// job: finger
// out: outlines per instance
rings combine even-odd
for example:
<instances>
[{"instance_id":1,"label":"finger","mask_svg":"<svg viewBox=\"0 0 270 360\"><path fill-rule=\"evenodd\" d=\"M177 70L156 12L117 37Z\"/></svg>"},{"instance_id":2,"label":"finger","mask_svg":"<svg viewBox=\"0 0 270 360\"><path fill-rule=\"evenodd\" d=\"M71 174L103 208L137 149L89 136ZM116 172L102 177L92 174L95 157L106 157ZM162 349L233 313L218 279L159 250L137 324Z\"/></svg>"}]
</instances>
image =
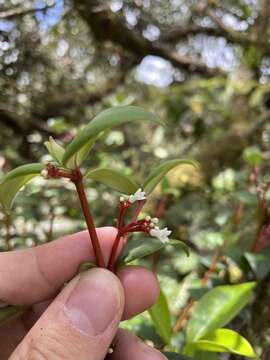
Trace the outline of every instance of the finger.
<instances>
[{"instance_id":1,"label":"finger","mask_svg":"<svg viewBox=\"0 0 270 360\"><path fill-rule=\"evenodd\" d=\"M0 326L0 359L2 360L9 359L10 354L13 352L16 347L25 336L29 330L39 318L41 315L47 308L51 301L48 301L36 304L30 309L18 316L13 317Z\"/></svg>"},{"instance_id":2,"label":"finger","mask_svg":"<svg viewBox=\"0 0 270 360\"><path fill-rule=\"evenodd\" d=\"M116 333L123 312L124 304L124 294L122 286L120 282L116 276L107 270L103 269L93 269L85 273L75 277L65 288L48 308L15 351L10 358L11 360L20 359L51 359L58 360L62 359L99 360L104 359L108 349Z\"/></svg>"},{"instance_id":3,"label":"finger","mask_svg":"<svg viewBox=\"0 0 270 360\"><path fill-rule=\"evenodd\" d=\"M69 280L76 274L81 263L85 261L90 261L94 262L95 258L88 232L83 231L31 249L0 253L0 301L10 304L30 304L42 301L51 297L56 294L64 283ZM107 261L116 235L116 229L111 227L98 228L97 231L106 262Z\"/></svg>"},{"instance_id":4,"label":"finger","mask_svg":"<svg viewBox=\"0 0 270 360\"><path fill-rule=\"evenodd\" d=\"M160 291L157 279L155 275L152 272L145 268L137 266L128 266L120 269L117 274L123 286L125 294L125 299L126 299L123 317L124 320L132 317L146 310L152 306L156 301L158 297Z\"/></svg>"},{"instance_id":5,"label":"finger","mask_svg":"<svg viewBox=\"0 0 270 360\"><path fill-rule=\"evenodd\" d=\"M134 335L126 330L119 330L115 340L115 346L114 351L110 359L113 360L139 360L137 359L144 360L167 360L167 358L155 349L147 345Z\"/></svg>"},{"instance_id":6,"label":"finger","mask_svg":"<svg viewBox=\"0 0 270 360\"><path fill-rule=\"evenodd\" d=\"M117 275L121 281L124 291L126 301L122 319L124 320L132 317L146 310L154 304L159 294L159 286L155 275L147 269L136 266L123 267L118 271ZM38 319L50 303L50 302L44 302L40 304L36 304L32 309L28 311L22 316L5 323L4 326L0 326L0 355L3 352L10 354L19 342L23 338ZM3 359L8 358L8 357L3 357Z\"/></svg>"}]
</instances>

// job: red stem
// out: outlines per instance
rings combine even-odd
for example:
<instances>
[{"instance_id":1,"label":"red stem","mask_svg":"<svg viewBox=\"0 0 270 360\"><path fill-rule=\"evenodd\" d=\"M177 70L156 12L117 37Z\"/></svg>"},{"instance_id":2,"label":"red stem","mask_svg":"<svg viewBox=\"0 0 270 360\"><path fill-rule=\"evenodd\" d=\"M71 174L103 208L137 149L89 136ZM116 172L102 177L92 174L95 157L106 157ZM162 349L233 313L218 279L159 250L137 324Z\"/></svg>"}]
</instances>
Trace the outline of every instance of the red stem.
<instances>
[{"instance_id":1,"label":"red stem","mask_svg":"<svg viewBox=\"0 0 270 360\"><path fill-rule=\"evenodd\" d=\"M140 200L138 203L138 205L134 212L133 216L131 220L131 222L135 222L137 219L142 209L146 202L146 200Z\"/></svg>"},{"instance_id":2,"label":"red stem","mask_svg":"<svg viewBox=\"0 0 270 360\"><path fill-rule=\"evenodd\" d=\"M87 225L96 259L96 264L100 267L106 268L104 259L98 238L95 227L94 223L89 207L88 203L83 184L83 179L81 173L79 169L77 169L77 176L72 180L76 187L81 206L85 219Z\"/></svg>"},{"instance_id":3,"label":"red stem","mask_svg":"<svg viewBox=\"0 0 270 360\"><path fill-rule=\"evenodd\" d=\"M146 200L142 200L138 202L138 205L133 214L131 221L131 223L136 222L137 219L142 209L146 202ZM128 234L126 234L123 239L123 241L124 245L125 245L128 239Z\"/></svg>"},{"instance_id":4,"label":"red stem","mask_svg":"<svg viewBox=\"0 0 270 360\"><path fill-rule=\"evenodd\" d=\"M119 230L114 241L113 246L111 252L109 263L108 265L108 269L112 271L114 270L114 265L117 254L118 247L121 239L121 234Z\"/></svg>"},{"instance_id":5,"label":"red stem","mask_svg":"<svg viewBox=\"0 0 270 360\"><path fill-rule=\"evenodd\" d=\"M121 208L118 221L118 232L114 241L110 256L108 267L109 270L113 271L118 249L122 235L121 232L121 228L122 228L124 224L123 223L125 213L127 209L125 208ZM131 222L132 223L136 221L146 201L147 200L143 200L139 201L138 205L134 212L132 217ZM126 243L128 237L128 233L123 237L124 243Z\"/></svg>"}]
</instances>

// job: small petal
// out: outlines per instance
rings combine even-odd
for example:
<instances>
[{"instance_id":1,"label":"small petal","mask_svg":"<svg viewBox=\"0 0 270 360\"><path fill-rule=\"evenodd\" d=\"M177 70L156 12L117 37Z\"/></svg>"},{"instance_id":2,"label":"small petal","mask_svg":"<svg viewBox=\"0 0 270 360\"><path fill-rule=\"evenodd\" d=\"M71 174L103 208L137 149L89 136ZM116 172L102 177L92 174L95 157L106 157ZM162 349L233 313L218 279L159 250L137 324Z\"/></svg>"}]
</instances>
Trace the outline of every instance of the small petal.
<instances>
[{"instance_id":1,"label":"small petal","mask_svg":"<svg viewBox=\"0 0 270 360\"><path fill-rule=\"evenodd\" d=\"M169 240L168 236L173 232L167 229L169 228L158 229L160 228L156 227L155 228L150 230L150 235L157 238L163 243L167 243Z\"/></svg>"},{"instance_id":2,"label":"small petal","mask_svg":"<svg viewBox=\"0 0 270 360\"><path fill-rule=\"evenodd\" d=\"M140 187L135 193L135 194L129 196L129 202L133 203L137 201L145 200L146 198L145 193Z\"/></svg>"}]
</instances>

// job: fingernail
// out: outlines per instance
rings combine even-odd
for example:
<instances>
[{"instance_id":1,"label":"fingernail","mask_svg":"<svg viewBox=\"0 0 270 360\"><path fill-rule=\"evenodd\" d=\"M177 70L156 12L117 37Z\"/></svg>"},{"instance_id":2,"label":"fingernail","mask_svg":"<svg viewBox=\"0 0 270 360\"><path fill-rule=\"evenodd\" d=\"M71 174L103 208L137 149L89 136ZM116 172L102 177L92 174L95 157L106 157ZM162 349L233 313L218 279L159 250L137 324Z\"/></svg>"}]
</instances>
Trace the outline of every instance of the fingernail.
<instances>
[{"instance_id":1,"label":"fingernail","mask_svg":"<svg viewBox=\"0 0 270 360\"><path fill-rule=\"evenodd\" d=\"M103 333L116 318L120 320L122 311L121 306L123 296L121 286L116 277L109 271L102 269L93 269L82 275L72 291L65 305L65 312L74 327L80 331L88 335L93 336Z\"/></svg>"}]
</instances>

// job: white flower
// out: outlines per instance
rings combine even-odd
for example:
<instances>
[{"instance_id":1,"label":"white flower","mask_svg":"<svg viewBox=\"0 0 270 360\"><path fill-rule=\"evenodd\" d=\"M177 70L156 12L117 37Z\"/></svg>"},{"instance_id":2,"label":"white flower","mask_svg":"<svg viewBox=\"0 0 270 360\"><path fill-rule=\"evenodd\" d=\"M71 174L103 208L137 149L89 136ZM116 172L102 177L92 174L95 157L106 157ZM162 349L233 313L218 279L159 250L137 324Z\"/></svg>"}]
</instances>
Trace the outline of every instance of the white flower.
<instances>
[{"instance_id":1,"label":"white flower","mask_svg":"<svg viewBox=\"0 0 270 360\"><path fill-rule=\"evenodd\" d=\"M157 228L159 227L154 227L156 228L150 230L150 235L157 238L163 243L165 244L165 243L169 242L169 238L167 237L173 232L167 229L169 228L166 227L162 229Z\"/></svg>"},{"instance_id":2,"label":"white flower","mask_svg":"<svg viewBox=\"0 0 270 360\"><path fill-rule=\"evenodd\" d=\"M146 199L145 192L140 188L134 193L136 194L130 195L128 199L130 203L135 203L133 202L144 200Z\"/></svg>"}]
</instances>

